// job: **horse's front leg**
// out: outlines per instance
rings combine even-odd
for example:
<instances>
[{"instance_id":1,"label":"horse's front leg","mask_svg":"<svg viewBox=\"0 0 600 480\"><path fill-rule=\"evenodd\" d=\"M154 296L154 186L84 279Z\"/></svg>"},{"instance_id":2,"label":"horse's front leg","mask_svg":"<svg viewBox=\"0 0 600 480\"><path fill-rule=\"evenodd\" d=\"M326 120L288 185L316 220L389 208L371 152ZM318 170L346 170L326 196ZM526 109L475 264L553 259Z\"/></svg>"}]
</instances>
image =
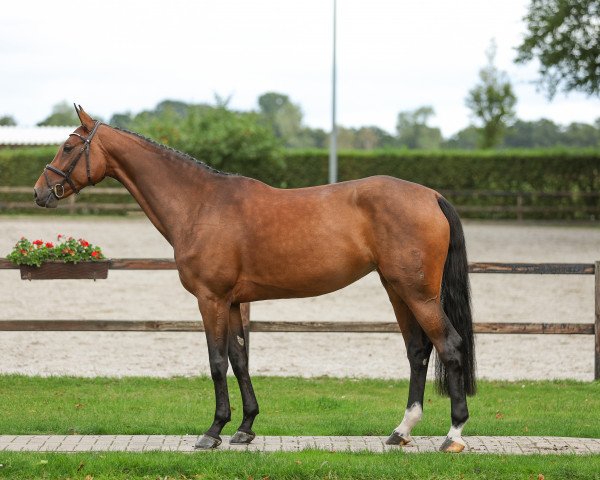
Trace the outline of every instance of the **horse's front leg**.
<instances>
[{"instance_id":1,"label":"horse's front leg","mask_svg":"<svg viewBox=\"0 0 600 480\"><path fill-rule=\"evenodd\" d=\"M199 307L204 324L208 348L211 376L214 384L216 405L214 420L211 426L197 442L195 447L201 449L212 449L221 444L220 434L225 424L230 421L231 415L227 382L229 326L230 303L220 298L210 295L198 296Z\"/></svg>"},{"instance_id":2,"label":"horse's front leg","mask_svg":"<svg viewBox=\"0 0 600 480\"><path fill-rule=\"evenodd\" d=\"M244 328L239 304L231 306L230 313L229 336L229 358L240 389L243 403L243 419L241 424L236 433L231 439L230 443L235 444L249 444L255 437L252 427L255 418L259 412L258 404L253 389L248 369L248 338L249 328Z\"/></svg>"}]
</instances>

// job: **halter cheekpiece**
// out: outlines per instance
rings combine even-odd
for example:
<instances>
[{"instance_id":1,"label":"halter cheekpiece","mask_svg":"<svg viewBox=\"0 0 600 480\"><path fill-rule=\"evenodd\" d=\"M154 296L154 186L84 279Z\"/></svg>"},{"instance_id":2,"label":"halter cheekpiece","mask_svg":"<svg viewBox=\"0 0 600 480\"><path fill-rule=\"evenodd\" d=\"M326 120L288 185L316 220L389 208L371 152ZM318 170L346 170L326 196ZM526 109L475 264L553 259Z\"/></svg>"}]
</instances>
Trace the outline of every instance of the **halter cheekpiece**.
<instances>
[{"instance_id":1,"label":"halter cheekpiece","mask_svg":"<svg viewBox=\"0 0 600 480\"><path fill-rule=\"evenodd\" d=\"M102 122L96 121L92 130L88 136L86 137L74 132L69 134L71 136L77 136L84 142L79 154L74 158L66 170L65 172L49 164L45 166L44 175L48 188L58 200L64 196L64 184L68 183L76 195L81 190L77 188L71 178L71 175L83 154L85 153L86 161L87 185L95 185L91 177L90 154L90 145L93 138ZM64 178L62 181L51 186L47 173L48 170Z\"/></svg>"}]
</instances>

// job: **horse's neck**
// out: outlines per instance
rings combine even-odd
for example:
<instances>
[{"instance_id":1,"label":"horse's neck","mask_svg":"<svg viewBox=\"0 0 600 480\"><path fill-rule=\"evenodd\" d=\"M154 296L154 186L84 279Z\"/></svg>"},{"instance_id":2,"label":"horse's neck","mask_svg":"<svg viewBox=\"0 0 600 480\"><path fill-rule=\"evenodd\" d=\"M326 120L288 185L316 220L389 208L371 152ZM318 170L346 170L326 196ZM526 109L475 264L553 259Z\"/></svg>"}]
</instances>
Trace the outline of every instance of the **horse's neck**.
<instances>
[{"instance_id":1,"label":"horse's neck","mask_svg":"<svg viewBox=\"0 0 600 480\"><path fill-rule=\"evenodd\" d=\"M198 208L202 205L204 195L210 195L210 173L185 160L169 158L173 153L126 134L120 134L116 140L102 143L109 154L107 174L122 183L135 199L154 225L170 244L173 245L173 239L177 237L178 231L194 223L192 219ZM173 161L181 164L173 165Z\"/></svg>"}]
</instances>

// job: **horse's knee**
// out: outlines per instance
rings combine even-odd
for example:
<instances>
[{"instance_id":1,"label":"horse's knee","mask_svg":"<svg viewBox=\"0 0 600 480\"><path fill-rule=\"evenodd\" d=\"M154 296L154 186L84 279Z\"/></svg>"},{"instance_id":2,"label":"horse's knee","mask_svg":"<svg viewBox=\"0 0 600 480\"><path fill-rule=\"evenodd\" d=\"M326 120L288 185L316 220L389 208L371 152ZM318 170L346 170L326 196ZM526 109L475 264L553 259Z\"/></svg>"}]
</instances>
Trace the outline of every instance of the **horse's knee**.
<instances>
[{"instance_id":1,"label":"horse's knee","mask_svg":"<svg viewBox=\"0 0 600 480\"><path fill-rule=\"evenodd\" d=\"M226 379L226 374L228 366L227 358L219 356L211 359L210 364L211 377L215 382L222 381Z\"/></svg>"}]
</instances>

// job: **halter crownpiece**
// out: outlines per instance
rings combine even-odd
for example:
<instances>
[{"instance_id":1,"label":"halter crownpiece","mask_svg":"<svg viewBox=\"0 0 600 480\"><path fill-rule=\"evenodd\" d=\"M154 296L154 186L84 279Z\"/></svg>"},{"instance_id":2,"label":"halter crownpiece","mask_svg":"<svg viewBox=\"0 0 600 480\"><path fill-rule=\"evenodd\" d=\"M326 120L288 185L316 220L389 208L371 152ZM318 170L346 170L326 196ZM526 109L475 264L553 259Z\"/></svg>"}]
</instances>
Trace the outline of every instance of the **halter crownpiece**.
<instances>
[{"instance_id":1,"label":"halter crownpiece","mask_svg":"<svg viewBox=\"0 0 600 480\"><path fill-rule=\"evenodd\" d=\"M94 185L91 175L90 156L90 145L93 138L102 122L96 121L92 130L89 135L85 137L75 132L69 134L69 136L76 136L83 140L83 146L79 153L70 164L66 171L63 171L49 164L45 166L44 172L44 176L48 187L55 197L59 199L63 197L65 192L64 187L65 182L69 184L75 194L79 194L80 189L77 188L71 178L71 176L82 155L85 153L86 161L87 185ZM64 178L64 180L51 186L47 173L48 170Z\"/></svg>"}]
</instances>

